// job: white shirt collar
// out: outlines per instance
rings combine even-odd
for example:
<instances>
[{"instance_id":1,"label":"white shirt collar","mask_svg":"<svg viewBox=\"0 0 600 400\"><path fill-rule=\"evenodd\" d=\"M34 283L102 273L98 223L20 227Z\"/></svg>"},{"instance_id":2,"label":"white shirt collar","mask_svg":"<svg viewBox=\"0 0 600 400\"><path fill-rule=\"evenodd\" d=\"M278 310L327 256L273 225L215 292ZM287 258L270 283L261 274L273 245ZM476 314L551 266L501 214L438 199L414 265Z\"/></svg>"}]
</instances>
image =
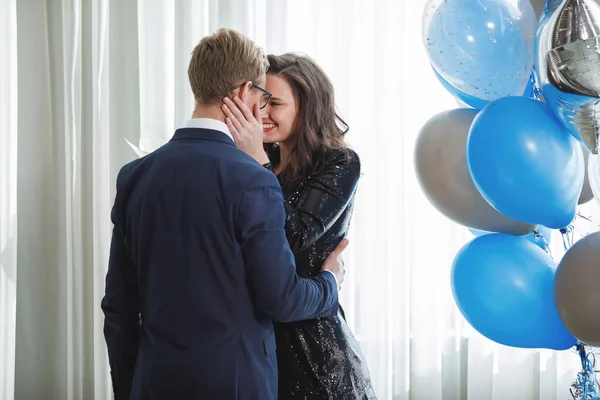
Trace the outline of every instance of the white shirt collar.
<instances>
[{"instance_id":1,"label":"white shirt collar","mask_svg":"<svg viewBox=\"0 0 600 400\"><path fill-rule=\"evenodd\" d=\"M224 122L218 120L207 118L192 118L194 119L187 120L183 127L190 128L194 128L209 129L224 132L233 142L233 138L227 126Z\"/></svg>"}]
</instances>

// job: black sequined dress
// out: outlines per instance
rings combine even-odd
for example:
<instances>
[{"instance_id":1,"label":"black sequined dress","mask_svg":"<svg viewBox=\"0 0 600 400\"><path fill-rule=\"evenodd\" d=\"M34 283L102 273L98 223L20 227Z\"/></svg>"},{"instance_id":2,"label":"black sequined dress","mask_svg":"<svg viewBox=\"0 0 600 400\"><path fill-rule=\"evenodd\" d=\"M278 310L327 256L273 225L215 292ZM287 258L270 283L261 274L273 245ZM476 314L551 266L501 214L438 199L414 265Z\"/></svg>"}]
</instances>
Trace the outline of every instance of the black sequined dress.
<instances>
[{"instance_id":1,"label":"black sequined dress","mask_svg":"<svg viewBox=\"0 0 600 400\"><path fill-rule=\"evenodd\" d=\"M341 308L338 316L290 323L275 323L275 332L277 346L279 399L327 400L353 400L376 399L366 362L358 344L347 324ZM325 259L347 234L352 213L355 191L360 174L360 160L354 151L334 150L324 155L311 175L299 182L289 183L280 181L286 201L286 231L289 243L295 255L297 271L300 276L307 277L318 273Z\"/></svg>"}]
</instances>

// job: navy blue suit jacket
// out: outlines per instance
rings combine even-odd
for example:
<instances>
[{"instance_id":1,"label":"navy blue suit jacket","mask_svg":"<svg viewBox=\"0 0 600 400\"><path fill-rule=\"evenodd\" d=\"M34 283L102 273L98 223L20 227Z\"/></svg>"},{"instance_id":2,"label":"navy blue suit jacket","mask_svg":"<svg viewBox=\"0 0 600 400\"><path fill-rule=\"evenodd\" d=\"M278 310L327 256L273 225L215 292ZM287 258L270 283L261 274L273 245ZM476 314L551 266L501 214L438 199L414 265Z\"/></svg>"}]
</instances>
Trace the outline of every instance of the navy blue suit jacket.
<instances>
[{"instance_id":1,"label":"navy blue suit jacket","mask_svg":"<svg viewBox=\"0 0 600 400\"><path fill-rule=\"evenodd\" d=\"M207 129L185 128L177 131L170 142L147 156L123 166L117 178L117 193L112 213L114 227L102 309L105 314L104 330L116 399L170 400L197 399L255 399L268 400L277 398L277 380L276 349L272 322L299 320L335 315L338 308L337 284L332 274L324 272L309 280L296 276L293 254L289 247L284 229L285 217L281 188L275 176L237 148L225 133ZM141 328L137 322L141 312Z\"/></svg>"}]
</instances>

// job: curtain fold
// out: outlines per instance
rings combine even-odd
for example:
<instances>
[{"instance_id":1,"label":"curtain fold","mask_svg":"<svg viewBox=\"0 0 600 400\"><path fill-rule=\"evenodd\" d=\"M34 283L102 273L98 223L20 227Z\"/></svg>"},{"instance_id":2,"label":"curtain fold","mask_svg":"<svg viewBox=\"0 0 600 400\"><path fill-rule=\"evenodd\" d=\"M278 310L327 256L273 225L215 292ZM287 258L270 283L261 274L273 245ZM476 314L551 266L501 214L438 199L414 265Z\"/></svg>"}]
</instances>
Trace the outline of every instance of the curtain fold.
<instances>
[{"instance_id":1,"label":"curtain fold","mask_svg":"<svg viewBox=\"0 0 600 400\"><path fill-rule=\"evenodd\" d=\"M103 294L110 239L110 210L114 196L114 183L118 169L134 157L124 145L123 137L138 142L140 137L138 32L137 27L137 1L127 0L121 2L69 0L39 2L27 1L17 3L18 124L18 177L17 202L23 214L18 223L18 273L16 330L15 399L109 399L112 392L102 328L103 316L99 306Z\"/></svg>"},{"instance_id":2,"label":"curtain fold","mask_svg":"<svg viewBox=\"0 0 600 400\"><path fill-rule=\"evenodd\" d=\"M18 160L17 151L17 72L16 0L7 0L0 3L0 399L11 399L14 395L15 330L16 306L17 233L17 164Z\"/></svg>"},{"instance_id":3,"label":"curtain fold","mask_svg":"<svg viewBox=\"0 0 600 400\"><path fill-rule=\"evenodd\" d=\"M235 28L262 44L270 54L297 51L310 55L321 65L334 84L339 112L350 126L348 141L361 157L362 174L346 257L347 276L341 298L351 328L365 352L377 394L381 400L444 400L565 399L579 367L576 353L511 349L493 343L474 332L458 312L450 291L450 267L456 251L471 238L467 230L442 217L423 196L413 172L413 144L422 125L433 115L456 105L433 76L422 45L420 23L425 1L297 0L44 0L6 0L0 4L0 285L0 399L111 399L111 387L100 310L110 242L110 216L116 175L121 166L136 157L124 138L146 150L158 149L191 115L194 103L187 79L187 65L193 48L201 38L223 27ZM554 237L553 254L561 256L560 237Z\"/></svg>"}]
</instances>

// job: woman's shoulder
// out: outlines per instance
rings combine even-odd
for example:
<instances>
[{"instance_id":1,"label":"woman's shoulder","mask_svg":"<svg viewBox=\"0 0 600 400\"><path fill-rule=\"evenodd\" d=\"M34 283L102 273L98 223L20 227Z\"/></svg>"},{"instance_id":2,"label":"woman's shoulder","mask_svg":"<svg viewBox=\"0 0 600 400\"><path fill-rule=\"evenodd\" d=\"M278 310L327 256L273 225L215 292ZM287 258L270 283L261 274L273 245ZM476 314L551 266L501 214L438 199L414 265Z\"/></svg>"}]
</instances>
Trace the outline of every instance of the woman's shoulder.
<instances>
[{"instance_id":1,"label":"woman's shoulder","mask_svg":"<svg viewBox=\"0 0 600 400\"><path fill-rule=\"evenodd\" d=\"M360 159L357 153L353 149L347 148L333 148L325 151L322 155L317 170L326 170L330 171L334 168L343 174L360 175Z\"/></svg>"},{"instance_id":2,"label":"woman's shoulder","mask_svg":"<svg viewBox=\"0 0 600 400\"><path fill-rule=\"evenodd\" d=\"M349 148L333 148L326 150L323 154L323 159L326 164L346 165L360 165L360 159L357 153L353 149Z\"/></svg>"}]
</instances>

